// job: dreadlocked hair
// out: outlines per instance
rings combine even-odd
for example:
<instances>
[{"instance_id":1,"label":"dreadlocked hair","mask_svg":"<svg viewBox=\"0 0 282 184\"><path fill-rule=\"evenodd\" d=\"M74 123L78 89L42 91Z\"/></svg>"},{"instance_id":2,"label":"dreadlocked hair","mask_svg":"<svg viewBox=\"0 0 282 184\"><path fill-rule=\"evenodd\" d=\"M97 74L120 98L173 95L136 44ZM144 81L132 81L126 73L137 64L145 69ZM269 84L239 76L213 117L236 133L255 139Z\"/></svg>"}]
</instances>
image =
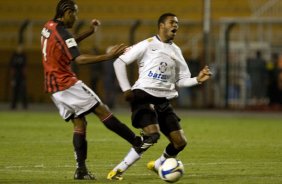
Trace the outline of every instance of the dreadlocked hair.
<instances>
[{"instance_id":1,"label":"dreadlocked hair","mask_svg":"<svg viewBox=\"0 0 282 184\"><path fill-rule=\"evenodd\" d=\"M76 8L74 7L76 6L74 1L72 0L60 0L57 5L56 10L56 14L54 18L55 19L63 17L64 13L68 10L75 11Z\"/></svg>"}]
</instances>

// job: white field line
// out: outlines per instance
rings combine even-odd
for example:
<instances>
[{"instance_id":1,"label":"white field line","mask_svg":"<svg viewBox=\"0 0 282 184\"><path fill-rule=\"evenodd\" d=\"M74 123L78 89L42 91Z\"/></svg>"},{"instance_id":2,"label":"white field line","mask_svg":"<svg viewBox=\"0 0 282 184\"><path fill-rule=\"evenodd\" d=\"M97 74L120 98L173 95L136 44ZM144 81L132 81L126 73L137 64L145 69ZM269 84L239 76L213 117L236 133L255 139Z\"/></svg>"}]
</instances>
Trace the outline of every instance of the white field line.
<instances>
[{"instance_id":1,"label":"white field line","mask_svg":"<svg viewBox=\"0 0 282 184\"><path fill-rule=\"evenodd\" d=\"M45 169L58 168L73 168L76 166L74 165L66 165L48 166L44 166L44 164L39 164L37 165L31 166L17 165L13 165L5 166L1 169L0 170L11 169L23 169L28 168L32 169L32 168L36 169L41 168ZM246 162L209 162L207 163L185 163L184 166L188 166L186 167L197 165L201 166L216 165L239 165L246 164ZM88 163L89 168L90 167L97 168L103 168L113 166L113 164L106 164L108 165L102 164L92 164ZM282 160L281 162L256 162L256 164L282 164ZM134 167L144 167L142 163L142 166L139 162L139 164L134 165Z\"/></svg>"}]
</instances>

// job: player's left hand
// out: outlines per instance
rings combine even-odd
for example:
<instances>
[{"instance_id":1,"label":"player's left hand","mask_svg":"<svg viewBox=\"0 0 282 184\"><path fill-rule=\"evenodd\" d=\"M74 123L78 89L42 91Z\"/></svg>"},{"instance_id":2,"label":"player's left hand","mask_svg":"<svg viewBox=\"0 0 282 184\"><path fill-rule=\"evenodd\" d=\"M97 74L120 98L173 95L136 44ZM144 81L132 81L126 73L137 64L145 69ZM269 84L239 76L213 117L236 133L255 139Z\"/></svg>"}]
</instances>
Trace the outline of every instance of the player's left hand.
<instances>
[{"instance_id":1,"label":"player's left hand","mask_svg":"<svg viewBox=\"0 0 282 184\"><path fill-rule=\"evenodd\" d=\"M116 58L118 57L125 52L125 50L128 46L124 44L118 44L120 45L115 45L110 48L107 53L107 54L111 56L111 58Z\"/></svg>"},{"instance_id":2,"label":"player's left hand","mask_svg":"<svg viewBox=\"0 0 282 184\"><path fill-rule=\"evenodd\" d=\"M91 22L91 28L93 28L93 29L94 34L98 29L98 28L101 24L99 20L95 19L92 19Z\"/></svg>"},{"instance_id":3,"label":"player's left hand","mask_svg":"<svg viewBox=\"0 0 282 184\"><path fill-rule=\"evenodd\" d=\"M200 84L209 79L211 79L209 78L213 75L212 74L208 66L206 65L199 73L197 77L197 80L199 84Z\"/></svg>"}]
</instances>

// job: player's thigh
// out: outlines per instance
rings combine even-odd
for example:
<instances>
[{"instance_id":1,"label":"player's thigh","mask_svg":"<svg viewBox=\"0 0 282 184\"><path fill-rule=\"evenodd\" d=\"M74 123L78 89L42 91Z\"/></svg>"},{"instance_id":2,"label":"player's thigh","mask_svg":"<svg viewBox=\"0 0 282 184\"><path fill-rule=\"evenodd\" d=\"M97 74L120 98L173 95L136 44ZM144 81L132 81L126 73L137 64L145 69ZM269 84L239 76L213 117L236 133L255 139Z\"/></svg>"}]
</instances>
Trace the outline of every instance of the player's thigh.
<instances>
[{"instance_id":1,"label":"player's thigh","mask_svg":"<svg viewBox=\"0 0 282 184\"><path fill-rule=\"evenodd\" d=\"M162 133L168 137L169 137L170 133L174 131L177 131L182 129L180 123L180 118L176 115L171 107L167 107L164 111L155 111L157 112L159 125Z\"/></svg>"},{"instance_id":2,"label":"player's thigh","mask_svg":"<svg viewBox=\"0 0 282 184\"><path fill-rule=\"evenodd\" d=\"M131 115L132 125L136 128L140 128L145 129L143 128L148 127L149 130L151 126L156 128L158 123L157 121L157 117L155 112L152 108L149 103L144 104L140 104L136 103L135 104L131 104L132 110L132 117Z\"/></svg>"},{"instance_id":3,"label":"player's thigh","mask_svg":"<svg viewBox=\"0 0 282 184\"><path fill-rule=\"evenodd\" d=\"M110 116L111 114L112 116L112 113L108 107L106 107L108 106L100 102L95 108L92 109L94 110L92 110L95 115L101 120L103 120Z\"/></svg>"},{"instance_id":4,"label":"player's thigh","mask_svg":"<svg viewBox=\"0 0 282 184\"><path fill-rule=\"evenodd\" d=\"M69 88L65 90L56 92L57 93L53 93L51 97L53 101L59 110L59 112L63 119L67 121L73 118L81 117L82 116L87 114L92 111L92 109L96 107L101 101L97 95L88 87L81 81L79 81Z\"/></svg>"}]
</instances>

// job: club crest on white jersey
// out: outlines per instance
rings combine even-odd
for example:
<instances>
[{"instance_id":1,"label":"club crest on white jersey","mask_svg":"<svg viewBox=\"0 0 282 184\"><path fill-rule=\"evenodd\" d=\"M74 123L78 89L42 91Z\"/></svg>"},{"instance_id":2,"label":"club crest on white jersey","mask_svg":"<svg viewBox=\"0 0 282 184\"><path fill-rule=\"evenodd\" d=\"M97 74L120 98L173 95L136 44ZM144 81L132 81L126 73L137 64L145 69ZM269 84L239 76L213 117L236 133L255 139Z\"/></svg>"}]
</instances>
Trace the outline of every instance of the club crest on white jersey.
<instances>
[{"instance_id":1,"label":"club crest on white jersey","mask_svg":"<svg viewBox=\"0 0 282 184\"><path fill-rule=\"evenodd\" d=\"M154 79L161 80L162 82L166 82L170 77L170 75L163 74L167 71L167 66L169 65L165 62L160 62L160 64L158 68L159 71L158 72L154 72L150 70L147 76Z\"/></svg>"}]
</instances>

